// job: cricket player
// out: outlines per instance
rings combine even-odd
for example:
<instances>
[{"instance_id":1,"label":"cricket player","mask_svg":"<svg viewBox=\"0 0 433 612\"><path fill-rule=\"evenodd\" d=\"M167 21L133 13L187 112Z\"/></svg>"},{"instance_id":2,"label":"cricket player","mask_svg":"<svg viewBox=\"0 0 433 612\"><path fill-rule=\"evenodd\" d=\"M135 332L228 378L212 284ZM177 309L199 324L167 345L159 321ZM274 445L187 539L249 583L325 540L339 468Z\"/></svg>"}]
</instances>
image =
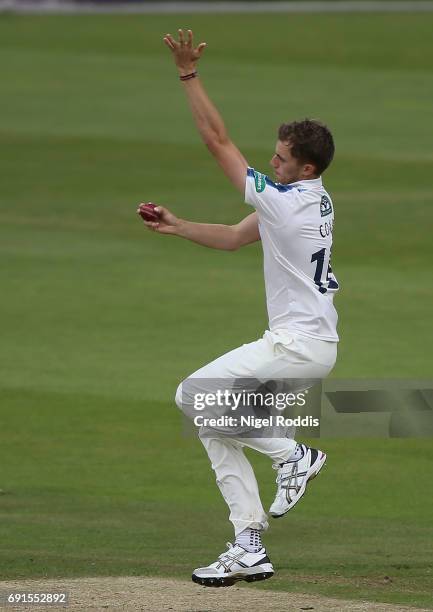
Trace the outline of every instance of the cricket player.
<instances>
[{"instance_id":1,"label":"cricket player","mask_svg":"<svg viewBox=\"0 0 433 612\"><path fill-rule=\"evenodd\" d=\"M253 211L233 226L191 222L178 218L162 205L156 208L160 219L145 222L150 229L161 234L176 235L211 248L234 251L243 246L260 240L263 248L265 283L269 328L260 339L230 351L191 375L188 380L245 379L269 380L283 378L301 380L322 379L328 375L336 361L338 337L336 329L337 314L332 301L339 286L330 266L334 209L331 198L324 188L321 176L333 159L334 145L329 128L317 121L308 119L281 124L271 162L276 182L251 167L228 136L223 120L207 95L197 72L197 63L206 47L205 43L194 45L192 32L179 30L177 40L169 33L163 39L172 54L196 124L203 141L221 168ZM242 449L246 446L267 455L277 471L277 492L269 511L272 517L281 517L291 510L304 494L308 483L319 473L326 460L326 453L297 442L289 434L279 437L240 437L223 435L216 429L212 434L207 427L206 434L200 429L199 436L208 454L221 492L230 509L230 517L235 533L234 543L211 564L194 570L192 580L206 586L231 586L236 580L254 581L272 577L274 569L261 540L262 532L268 528L267 516L262 505L254 472ZM186 386L184 380L178 387L176 402L186 414L188 407L182 389Z\"/></svg>"}]
</instances>

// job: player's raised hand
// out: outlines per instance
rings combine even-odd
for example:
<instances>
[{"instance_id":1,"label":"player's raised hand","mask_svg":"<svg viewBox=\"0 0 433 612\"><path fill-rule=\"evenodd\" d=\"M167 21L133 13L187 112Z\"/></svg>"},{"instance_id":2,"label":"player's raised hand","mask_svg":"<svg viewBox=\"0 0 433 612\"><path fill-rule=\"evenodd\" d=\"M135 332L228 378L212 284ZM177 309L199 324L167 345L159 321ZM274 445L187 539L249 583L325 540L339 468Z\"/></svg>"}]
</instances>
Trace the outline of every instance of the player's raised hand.
<instances>
[{"instance_id":1,"label":"player's raised hand","mask_svg":"<svg viewBox=\"0 0 433 612\"><path fill-rule=\"evenodd\" d=\"M144 224L149 230L164 234L176 234L180 221L177 217L166 208L160 205L156 206L149 212L148 208L150 204L140 204L136 212L142 217Z\"/></svg>"},{"instance_id":2,"label":"player's raised hand","mask_svg":"<svg viewBox=\"0 0 433 612\"><path fill-rule=\"evenodd\" d=\"M185 75L194 72L196 69L196 63L201 57L207 43L202 42L196 47L194 47L193 36L193 32L187 29L186 38L182 29L178 29L178 41L175 40L171 34L166 34L163 40L173 54L174 60L181 74Z\"/></svg>"}]
</instances>

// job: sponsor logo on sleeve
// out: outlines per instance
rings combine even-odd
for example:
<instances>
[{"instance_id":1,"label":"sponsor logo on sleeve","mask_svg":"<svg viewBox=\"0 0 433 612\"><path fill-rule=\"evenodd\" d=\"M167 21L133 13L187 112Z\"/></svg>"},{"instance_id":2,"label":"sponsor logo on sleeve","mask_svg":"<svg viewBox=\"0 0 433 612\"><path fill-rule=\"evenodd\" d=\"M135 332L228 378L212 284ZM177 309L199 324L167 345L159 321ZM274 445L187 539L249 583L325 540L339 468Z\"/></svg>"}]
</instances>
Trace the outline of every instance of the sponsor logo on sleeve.
<instances>
[{"instance_id":1,"label":"sponsor logo on sleeve","mask_svg":"<svg viewBox=\"0 0 433 612\"><path fill-rule=\"evenodd\" d=\"M266 187L266 175L256 171L254 171L255 188L257 193L259 193L263 192Z\"/></svg>"},{"instance_id":2,"label":"sponsor logo on sleeve","mask_svg":"<svg viewBox=\"0 0 433 612\"><path fill-rule=\"evenodd\" d=\"M323 217L328 215L332 213L333 212L332 208L332 204L328 197L326 196L322 196L320 204L320 208L321 216Z\"/></svg>"}]
</instances>

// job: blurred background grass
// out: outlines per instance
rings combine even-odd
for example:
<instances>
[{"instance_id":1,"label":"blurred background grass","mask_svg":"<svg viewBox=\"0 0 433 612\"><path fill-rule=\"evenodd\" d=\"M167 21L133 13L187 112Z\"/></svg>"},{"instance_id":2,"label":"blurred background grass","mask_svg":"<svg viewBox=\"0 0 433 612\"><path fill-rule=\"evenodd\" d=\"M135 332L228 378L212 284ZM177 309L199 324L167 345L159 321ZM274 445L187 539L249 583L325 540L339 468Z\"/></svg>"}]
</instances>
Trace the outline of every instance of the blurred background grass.
<instances>
[{"instance_id":1,"label":"blurred background grass","mask_svg":"<svg viewBox=\"0 0 433 612\"><path fill-rule=\"evenodd\" d=\"M336 203L336 222L333 266L343 290L335 301L340 314L340 351L334 377L431 377L431 223L433 219L431 98L433 93L431 15L337 15L123 16L0 16L1 111L0 220L2 275L0 374L1 393L0 474L1 541L0 564L2 577L150 573L188 577L192 568L211 560L232 533L207 458L198 441L182 437L180 419L172 399L178 382L191 371L231 348L260 336L267 325L259 244L234 253L221 253L144 231L135 214L136 203L147 199L169 205L177 215L200 221L234 223L249 211L200 143L161 35L180 26L191 27L208 45L200 70L205 84L226 119L229 131L252 165L266 172L280 122L307 116L320 118L332 126L338 154L325 182ZM279 572L266 588L292 589L431 606L431 495L432 443L427 440L323 440L320 445L331 454L327 469L297 513L272 527L266 539ZM266 505L272 500L274 474L265 458L253 456Z\"/></svg>"}]
</instances>

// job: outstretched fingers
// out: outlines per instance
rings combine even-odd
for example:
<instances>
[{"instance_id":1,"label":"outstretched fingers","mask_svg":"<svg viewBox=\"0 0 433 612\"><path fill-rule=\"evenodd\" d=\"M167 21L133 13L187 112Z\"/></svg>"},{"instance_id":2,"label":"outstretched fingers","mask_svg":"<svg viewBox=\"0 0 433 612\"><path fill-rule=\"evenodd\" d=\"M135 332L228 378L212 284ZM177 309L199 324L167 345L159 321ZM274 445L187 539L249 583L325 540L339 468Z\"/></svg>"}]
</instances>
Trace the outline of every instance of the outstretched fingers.
<instances>
[{"instance_id":1,"label":"outstretched fingers","mask_svg":"<svg viewBox=\"0 0 433 612\"><path fill-rule=\"evenodd\" d=\"M171 50L175 50L177 46L179 46L177 42L175 41L171 35L172 34L166 34L164 38L163 37L164 42Z\"/></svg>"},{"instance_id":2,"label":"outstretched fingers","mask_svg":"<svg viewBox=\"0 0 433 612\"><path fill-rule=\"evenodd\" d=\"M194 47L193 32L189 28L186 32L186 39L183 29L178 29L178 41L170 34L168 33L162 38L167 47L174 53L176 57L185 57L188 59L196 60L200 58L206 46L205 42L200 43L197 47ZM182 52L184 55L189 53L188 57L180 54Z\"/></svg>"},{"instance_id":3,"label":"outstretched fingers","mask_svg":"<svg viewBox=\"0 0 433 612\"><path fill-rule=\"evenodd\" d=\"M205 42L203 42L199 44L196 50L196 53L199 55L197 56L201 56L203 52L207 45Z\"/></svg>"}]
</instances>

